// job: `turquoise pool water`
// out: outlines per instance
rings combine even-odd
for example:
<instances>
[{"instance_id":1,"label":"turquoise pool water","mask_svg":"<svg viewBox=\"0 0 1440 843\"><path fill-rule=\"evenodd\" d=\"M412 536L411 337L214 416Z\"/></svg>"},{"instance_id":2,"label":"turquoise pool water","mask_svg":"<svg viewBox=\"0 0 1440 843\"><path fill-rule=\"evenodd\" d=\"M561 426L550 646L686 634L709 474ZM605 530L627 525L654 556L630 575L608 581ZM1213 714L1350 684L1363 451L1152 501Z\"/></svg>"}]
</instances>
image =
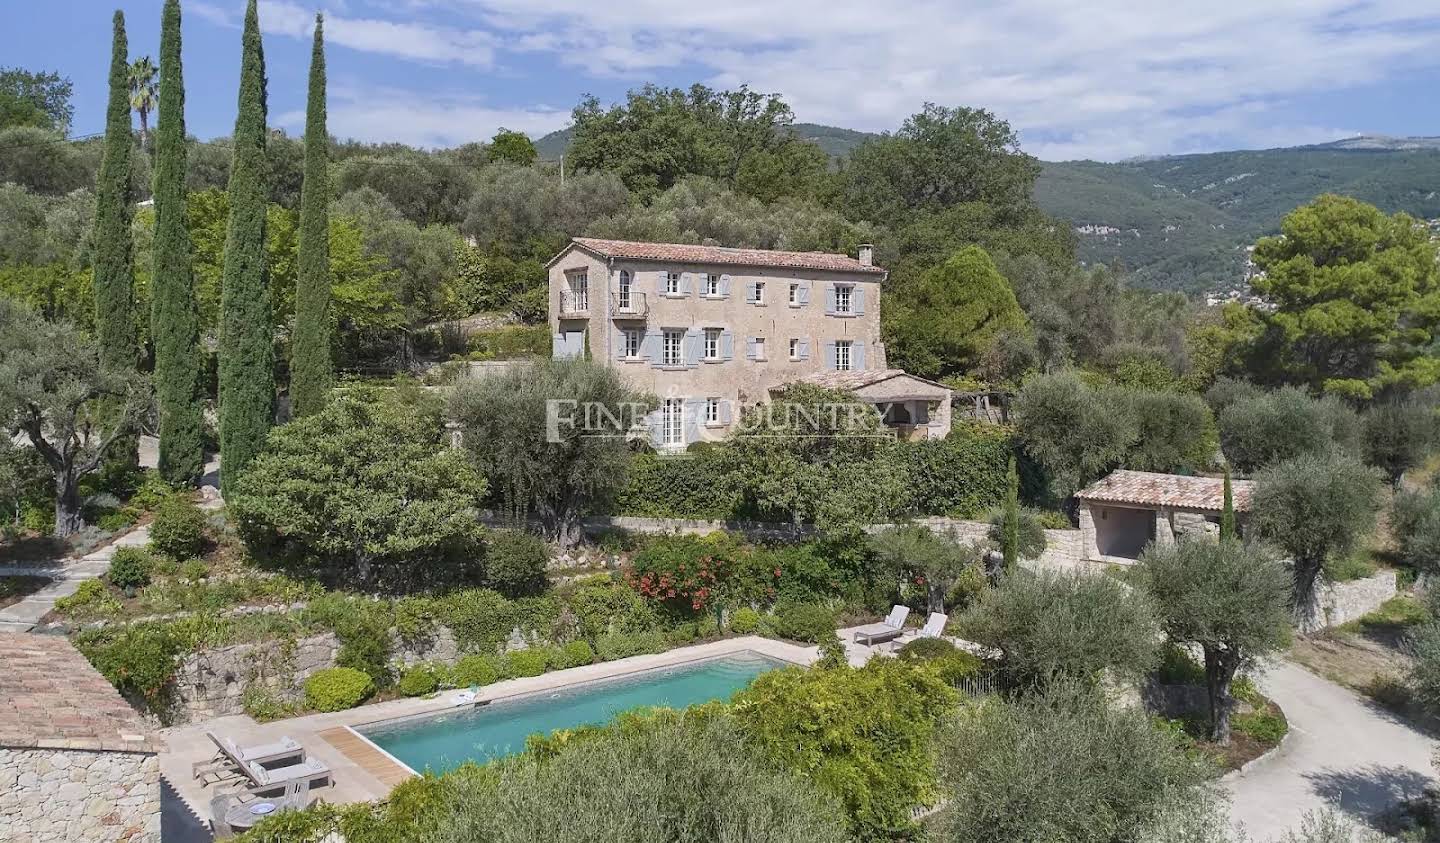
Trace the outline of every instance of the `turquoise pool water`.
<instances>
[{"instance_id":1,"label":"turquoise pool water","mask_svg":"<svg viewBox=\"0 0 1440 843\"><path fill-rule=\"evenodd\" d=\"M761 673L781 664L757 654L742 654L643 672L518 698L452 713L362 727L357 731L416 771L444 772L470 760L480 763L522 751L528 735L585 725L607 723L622 711L647 706L681 708L710 701L727 699Z\"/></svg>"}]
</instances>

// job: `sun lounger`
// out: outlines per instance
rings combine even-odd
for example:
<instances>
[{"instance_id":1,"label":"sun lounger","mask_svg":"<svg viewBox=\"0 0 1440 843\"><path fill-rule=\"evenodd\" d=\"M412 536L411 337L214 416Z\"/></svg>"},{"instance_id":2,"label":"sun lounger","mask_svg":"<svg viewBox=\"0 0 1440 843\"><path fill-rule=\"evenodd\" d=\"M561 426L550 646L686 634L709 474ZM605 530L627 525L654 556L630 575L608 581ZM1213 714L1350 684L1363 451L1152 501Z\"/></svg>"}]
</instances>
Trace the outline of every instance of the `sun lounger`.
<instances>
[{"instance_id":1,"label":"sun lounger","mask_svg":"<svg viewBox=\"0 0 1440 843\"><path fill-rule=\"evenodd\" d=\"M886 619L882 622L857 628L854 632L854 641L870 646L892 640L900 636L904 630L904 625L908 617L909 611L908 607L895 605Z\"/></svg>"},{"instance_id":2,"label":"sun lounger","mask_svg":"<svg viewBox=\"0 0 1440 843\"><path fill-rule=\"evenodd\" d=\"M280 789L297 780L304 780L307 784L322 780L329 781L332 773L323 762L313 758L300 763L268 770L255 761L245 766L244 775L251 781L250 793L258 793Z\"/></svg>"},{"instance_id":3,"label":"sun lounger","mask_svg":"<svg viewBox=\"0 0 1440 843\"><path fill-rule=\"evenodd\" d=\"M212 732L207 730L206 735L217 748L217 754L208 761L192 764L192 778L199 778L203 775L213 775L222 776L226 773L240 773L247 764L254 762L262 764L272 764L288 759L300 762L305 761L305 751L302 745L287 736L276 742L242 748L231 738L220 739Z\"/></svg>"},{"instance_id":4,"label":"sun lounger","mask_svg":"<svg viewBox=\"0 0 1440 843\"><path fill-rule=\"evenodd\" d=\"M924 626L916 635L917 638L940 638L948 621L948 614L938 613L930 613Z\"/></svg>"}]
</instances>

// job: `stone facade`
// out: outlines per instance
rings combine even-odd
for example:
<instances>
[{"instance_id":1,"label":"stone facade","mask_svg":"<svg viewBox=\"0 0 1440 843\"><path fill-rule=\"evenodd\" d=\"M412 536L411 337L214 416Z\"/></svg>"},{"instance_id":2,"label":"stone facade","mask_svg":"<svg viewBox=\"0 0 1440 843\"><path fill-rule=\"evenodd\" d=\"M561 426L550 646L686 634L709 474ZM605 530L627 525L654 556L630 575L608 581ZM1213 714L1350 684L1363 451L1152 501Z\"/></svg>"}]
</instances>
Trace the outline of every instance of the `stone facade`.
<instances>
[{"instance_id":1,"label":"stone facade","mask_svg":"<svg viewBox=\"0 0 1440 843\"><path fill-rule=\"evenodd\" d=\"M160 787L159 761L155 754L39 748L0 748L0 839L17 843L128 841L160 841Z\"/></svg>"},{"instance_id":2,"label":"stone facade","mask_svg":"<svg viewBox=\"0 0 1440 843\"><path fill-rule=\"evenodd\" d=\"M685 411L684 443L722 437L743 408L768 401L770 388L835 368L834 343L850 342L852 368L864 370L886 367L879 320L882 271L868 268L846 271L609 258L574 243L549 265L549 319L555 338L555 356L588 356L620 371L633 387L678 404ZM677 365L663 364L663 331L685 332ZM848 313L836 313L827 301L837 286L847 288L854 304ZM706 328L721 332L716 355L708 359L703 345ZM721 413L713 423L703 419L704 403L717 398ZM679 273L681 292L665 294L665 273ZM724 280L721 294L706 296L706 276ZM636 355L627 354L626 331L637 332ZM754 302L753 284L763 284L763 298ZM757 354L756 338L763 339L763 356ZM585 294L574 292L583 282ZM631 291L622 299L623 284Z\"/></svg>"}]
</instances>

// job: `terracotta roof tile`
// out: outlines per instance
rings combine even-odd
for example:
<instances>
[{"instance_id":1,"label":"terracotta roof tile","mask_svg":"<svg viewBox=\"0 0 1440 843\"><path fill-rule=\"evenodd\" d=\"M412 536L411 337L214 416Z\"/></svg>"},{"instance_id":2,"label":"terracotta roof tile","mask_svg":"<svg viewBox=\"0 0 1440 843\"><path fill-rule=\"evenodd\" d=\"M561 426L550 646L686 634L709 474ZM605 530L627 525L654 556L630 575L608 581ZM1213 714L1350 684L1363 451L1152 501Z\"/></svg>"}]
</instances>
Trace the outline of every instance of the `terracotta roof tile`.
<instances>
[{"instance_id":1,"label":"terracotta roof tile","mask_svg":"<svg viewBox=\"0 0 1440 843\"><path fill-rule=\"evenodd\" d=\"M1117 470L1078 493L1076 497L1083 500L1220 511L1223 507L1223 478L1185 476L1125 470ZM1238 512L1249 512L1254 485L1252 481L1234 480L1232 484L1233 507Z\"/></svg>"},{"instance_id":2,"label":"terracotta roof tile","mask_svg":"<svg viewBox=\"0 0 1440 843\"><path fill-rule=\"evenodd\" d=\"M864 265L857 259L843 254L731 248L712 246L626 241L576 237L572 242L602 256L645 261L819 270L882 275L886 272L882 267Z\"/></svg>"},{"instance_id":3,"label":"terracotta roof tile","mask_svg":"<svg viewBox=\"0 0 1440 843\"><path fill-rule=\"evenodd\" d=\"M164 745L152 736L143 719L63 636L22 633L0 633L0 723L0 746L16 748L35 747L144 752L158 752Z\"/></svg>"}]
</instances>

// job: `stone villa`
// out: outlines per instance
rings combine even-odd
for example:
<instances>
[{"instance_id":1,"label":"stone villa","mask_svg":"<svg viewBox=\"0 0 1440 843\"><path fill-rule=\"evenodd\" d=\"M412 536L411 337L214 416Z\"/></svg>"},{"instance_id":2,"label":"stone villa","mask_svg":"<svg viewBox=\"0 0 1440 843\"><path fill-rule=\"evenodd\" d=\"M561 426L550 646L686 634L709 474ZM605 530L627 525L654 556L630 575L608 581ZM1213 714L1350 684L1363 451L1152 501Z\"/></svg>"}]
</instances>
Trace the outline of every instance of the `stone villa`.
<instances>
[{"instance_id":1,"label":"stone villa","mask_svg":"<svg viewBox=\"0 0 1440 843\"><path fill-rule=\"evenodd\" d=\"M587 357L620 370L631 384L662 399L650 425L656 447L680 449L693 442L724 437L742 408L767 402L772 392L790 383L806 381L848 390L874 404L898 435L913 438L942 438L950 429L950 391L942 385L886 367L879 315L885 270L872 264L872 248L861 245L858 256L576 238L548 264L553 357Z\"/></svg>"}]
</instances>

